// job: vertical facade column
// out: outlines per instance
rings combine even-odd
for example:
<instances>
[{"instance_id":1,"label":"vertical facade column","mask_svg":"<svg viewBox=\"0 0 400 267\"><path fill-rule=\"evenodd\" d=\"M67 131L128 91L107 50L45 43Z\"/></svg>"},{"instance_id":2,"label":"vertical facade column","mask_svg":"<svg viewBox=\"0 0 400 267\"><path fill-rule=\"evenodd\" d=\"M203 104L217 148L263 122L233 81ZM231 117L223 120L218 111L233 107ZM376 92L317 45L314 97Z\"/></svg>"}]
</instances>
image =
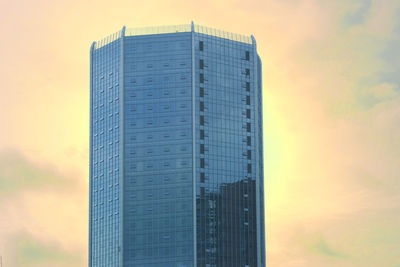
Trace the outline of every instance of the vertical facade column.
<instances>
[{"instance_id":1,"label":"vertical facade column","mask_svg":"<svg viewBox=\"0 0 400 267\"><path fill-rule=\"evenodd\" d=\"M120 193L121 194L120 201L120 213L121 211L120 220L120 232L121 236L120 241L120 246L118 250L120 253L120 266L123 267L124 265L124 205L124 190L125 170L124 166L125 156L125 139L124 141L125 132L124 128L125 124L124 112L125 108L124 101L125 103L124 90L125 92L124 77L125 79L124 70L124 49L125 31L126 27L124 25L121 31L121 51L120 80L119 85L120 83L120 97L121 95L120 114L121 121L120 126L120 134L121 138L120 145L120 175L121 179L120 182L121 186Z\"/></svg>"},{"instance_id":2,"label":"vertical facade column","mask_svg":"<svg viewBox=\"0 0 400 267\"><path fill-rule=\"evenodd\" d=\"M255 123L258 127L254 132L255 135L254 146L257 150L254 154L255 154L255 160L256 164L255 168L256 188L256 214L257 236L257 266L262 267L261 262L261 239L260 210L261 206L260 187L260 182L261 176L259 167L260 165L260 160L258 150L260 149L258 128L259 126L259 111L260 113L258 102L258 81L257 76L258 78L257 57L257 51L256 40L252 34L253 58L253 63L254 73L253 75L255 103Z\"/></svg>"},{"instance_id":3,"label":"vertical facade column","mask_svg":"<svg viewBox=\"0 0 400 267\"><path fill-rule=\"evenodd\" d=\"M262 266L266 266L265 245L266 247L265 240L265 211L264 198L265 194L264 189L264 171L263 140L263 120L262 89L262 66L261 61L259 56L257 54L257 74L258 88L257 88L259 100L259 104L258 106L260 111L259 114L259 144L260 148L259 152L260 156L259 158L260 162L259 169L260 167L260 201L261 205L260 214L260 219L259 217L260 222L261 232L260 231L261 239L261 258Z\"/></svg>"},{"instance_id":4,"label":"vertical facade column","mask_svg":"<svg viewBox=\"0 0 400 267\"><path fill-rule=\"evenodd\" d=\"M197 266L197 221L196 192L196 185L197 183L196 174L196 129L195 124L196 126L195 113L196 94L195 85L195 53L194 51L195 47L194 36L195 32L193 20L191 23L191 57L192 79L192 162L193 160L192 168L193 172L192 173L193 177L192 182L193 180L193 193L192 191L193 197L193 266Z\"/></svg>"},{"instance_id":5,"label":"vertical facade column","mask_svg":"<svg viewBox=\"0 0 400 267\"><path fill-rule=\"evenodd\" d=\"M90 130L89 151L89 231L88 236L90 241L92 240L91 235L92 210L91 206L92 200L92 164L93 158L92 153L92 149L93 139L92 141L93 133L92 125L93 121L93 113L92 109L93 103L93 69L94 51L96 43L97 42L93 42L90 49L90 121L89 128L90 126L89 132ZM92 265L92 257L91 242L89 242L89 248L88 246L89 252L89 257L88 259L89 267L93 266Z\"/></svg>"}]
</instances>

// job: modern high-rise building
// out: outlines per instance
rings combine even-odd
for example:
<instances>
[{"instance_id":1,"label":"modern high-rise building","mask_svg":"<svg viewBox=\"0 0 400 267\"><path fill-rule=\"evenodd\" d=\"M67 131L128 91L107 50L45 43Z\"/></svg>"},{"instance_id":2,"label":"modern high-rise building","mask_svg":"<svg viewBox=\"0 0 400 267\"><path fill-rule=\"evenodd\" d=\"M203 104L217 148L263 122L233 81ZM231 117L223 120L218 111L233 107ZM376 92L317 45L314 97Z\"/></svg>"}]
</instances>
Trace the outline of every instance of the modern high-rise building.
<instances>
[{"instance_id":1,"label":"modern high-rise building","mask_svg":"<svg viewBox=\"0 0 400 267\"><path fill-rule=\"evenodd\" d=\"M225 32L192 24L186 25L122 30L92 45L90 67L90 173L89 267L265 267L263 164L261 63L254 38Z\"/></svg>"}]
</instances>

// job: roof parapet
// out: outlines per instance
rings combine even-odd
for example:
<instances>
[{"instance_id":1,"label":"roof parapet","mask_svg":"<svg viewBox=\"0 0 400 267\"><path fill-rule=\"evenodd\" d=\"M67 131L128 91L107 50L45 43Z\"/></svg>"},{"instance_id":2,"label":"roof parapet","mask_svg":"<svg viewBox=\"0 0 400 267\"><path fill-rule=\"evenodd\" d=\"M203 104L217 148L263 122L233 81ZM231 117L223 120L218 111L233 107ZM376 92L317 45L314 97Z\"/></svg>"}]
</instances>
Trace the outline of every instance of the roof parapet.
<instances>
[{"instance_id":1,"label":"roof parapet","mask_svg":"<svg viewBox=\"0 0 400 267\"><path fill-rule=\"evenodd\" d=\"M214 36L226 39L249 44L253 44L252 43L251 37L244 35L228 32L221 30L204 26L198 25L194 25L194 31L198 33L203 34Z\"/></svg>"},{"instance_id":2,"label":"roof parapet","mask_svg":"<svg viewBox=\"0 0 400 267\"><path fill-rule=\"evenodd\" d=\"M100 48L118 39L122 36L122 33L125 28L125 26L123 29L108 36L96 42L95 43L94 48L95 50Z\"/></svg>"},{"instance_id":3,"label":"roof parapet","mask_svg":"<svg viewBox=\"0 0 400 267\"><path fill-rule=\"evenodd\" d=\"M184 32L190 32L191 28L190 24L185 24L181 25L161 26L154 27L134 28L130 28L126 29L126 36L148 35L155 34L175 33Z\"/></svg>"},{"instance_id":4,"label":"roof parapet","mask_svg":"<svg viewBox=\"0 0 400 267\"><path fill-rule=\"evenodd\" d=\"M244 35L238 34L233 33L208 27L195 24L192 22L191 24L187 24L166 26L149 27L133 28L127 28L123 27L123 29L106 37L95 43L94 49L98 49L124 36L137 36L141 35L164 34L170 33L191 32L193 31L198 33L203 34L209 35L226 39L244 43L251 44L253 43L252 37Z\"/></svg>"}]
</instances>

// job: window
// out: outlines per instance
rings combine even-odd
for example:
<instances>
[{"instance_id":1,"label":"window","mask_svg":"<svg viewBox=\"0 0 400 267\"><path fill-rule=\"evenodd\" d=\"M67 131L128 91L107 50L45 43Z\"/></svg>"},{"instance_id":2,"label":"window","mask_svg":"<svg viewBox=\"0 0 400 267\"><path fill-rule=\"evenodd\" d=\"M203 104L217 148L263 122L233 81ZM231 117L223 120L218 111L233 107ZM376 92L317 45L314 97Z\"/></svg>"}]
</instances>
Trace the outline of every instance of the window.
<instances>
[{"instance_id":1,"label":"window","mask_svg":"<svg viewBox=\"0 0 400 267\"><path fill-rule=\"evenodd\" d=\"M200 104L200 111L204 111L204 102L201 101Z\"/></svg>"},{"instance_id":2,"label":"window","mask_svg":"<svg viewBox=\"0 0 400 267\"><path fill-rule=\"evenodd\" d=\"M200 69L204 69L204 60L202 59L200 59Z\"/></svg>"},{"instance_id":3,"label":"window","mask_svg":"<svg viewBox=\"0 0 400 267\"><path fill-rule=\"evenodd\" d=\"M250 91L250 82L246 82L246 91Z\"/></svg>"},{"instance_id":4,"label":"window","mask_svg":"<svg viewBox=\"0 0 400 267\"><path fill-rule=\"evenodd\" d=\"M246 96L246 105L250 105L250 96Z\"/></svg>"},{"instance_id":5,"label":"window","mask_svg":"<svg viewBox=\"0 0 400 267\"><path fill-rule=\"evenodd\" d=\"M250 69L246 68L246 77L249 77L250 75Z\"/></svg>"},{"instance_id":6,"label":"window","mask_svg":"<svg viewBox=\"0 0 400 267\"><path fill-rule=\"evenodd\" d=\"M200 182L203 183L205 182L205 174L206 173L202 172L200 174Z\"/></svg>"},{"instance_id":7,"label":"window","mask_svg":"<svg viewBox=\"0 0 400 267\"><path fill-rule=\"evenodd\" d=\"M200 97L204 97L204 88L202 87L200 87Z\"/></svg>"},{"instance_id":8,"label":"window","mask_svg":"<svg viewBox=\"0 0 400 267\"><path fill-rule=\"evenodd\" d=\"M204 116L200 116L200 125L204 125Z\"/></svg>"},{"instance_id":9,"label":"window","mask_svg":"<svg viewBox=\"0 0 400 267\"><path fill-rule=\"evenodd\" d=\"M153 164L151 163L149 163L144 166L148 169L153 168Z\"/></svg>"},{"instance_id":10,"label":"window","mask_svg":"<svg viewBox=\"0 0 400 267\"><path fill-rule=\"evenodd\" d=\"M252 124L248 123L246 125L247 132L251 132L251 125Z\"/></svg>"},{"instance_id":11,"label":"window","mask_svg":"<svg viewBox=\"0 0 400 267\"><path fill-rule=\"evenodd\" d=\"M250 52L248 51L245 52L245 57L248 62L250 59Z\"/></svg>"},{"instance_id":12,"label":"window","mask_svg":"<svg viewBox=\"0 0 400 267\"><path fill-rule=\"evenodd\" d=\"M200 139L203 140L204 140L204 130L200 130Z\"/></svg>"},{"instance_id":13,"label":"window","mask_svg":"<svg viewBox=\"0 0 400 267\"><path fill-rule=\"evenodd\" d=\"M200 76L200 83L204 83L204 74L201 73Z\"/></svg>"},{"instance_id":14,"label":"window","mask_svg":"<svg viewBox=\"0 0 400 267\"><path fill-rule=\"evenodd\" d=\"M204 46L203 41L199 41L199 50L202 51L203 51Z\"/></svg>"},{"instance_id":15,"label":"window","mask_svg":"<svg viewBox=\"0 0 400 267\"><path fill-rule=\"evenodd\" d=\"M246 109L246 118L250 119L251 118L251 114L250 109Z\"/></svg>"},{"instance_id":16,"label":"window","mask_svg":"<svg viewBox=\"0 0 400 267\"><path fill-rule=\"evenodd\" d=\"M252 165L251 164L247 164L247 171L248 173L252 173Z\"/></svg>"},{"instance_id":17,"label":"window","mask_svg":"<svg viewBox=\"0 0 400 267\"><path fill-rule=\"evenodd\" d=\"M204 154L204 144L200 144L200 153L203 154Z\"/></svg>"},{"instance_id":18,"label":"window","mask_svg":"<svg viewBox=\"0 0 400 267\"><path fill-rule=\"evenodd\" d=\"M251 146L251 137L249 136L247 136L247 146Z\"/></svg>"},{"instance_id":19,"label":"window","mask_svg":"<svg viewBox=\"0 0 400 267\"><path fill-rule=\"evenodd\" d=\"M204 158L201 158L200 161L200 168L204 168L205 166L205 162Z\"/></svg>"},{"instance_id":20,"label":"window","mask_svg":"<svg viewBox=\"0 0 400 267\"><path fill-rule=\"evenodd\" d=\"M250 160L251 160L251 150L247 150L247 159Z\"/></svg>"},{"instance_id":21,"label":"window","mask_svg":"<svg viewBox=\"0 0 400 267\"><path fill-rule=\"evenodd\" d=\"M204 198L205 196L205 188L204 187L200 187L200 194L201 198Z\"/></svg>"}]
</instances>

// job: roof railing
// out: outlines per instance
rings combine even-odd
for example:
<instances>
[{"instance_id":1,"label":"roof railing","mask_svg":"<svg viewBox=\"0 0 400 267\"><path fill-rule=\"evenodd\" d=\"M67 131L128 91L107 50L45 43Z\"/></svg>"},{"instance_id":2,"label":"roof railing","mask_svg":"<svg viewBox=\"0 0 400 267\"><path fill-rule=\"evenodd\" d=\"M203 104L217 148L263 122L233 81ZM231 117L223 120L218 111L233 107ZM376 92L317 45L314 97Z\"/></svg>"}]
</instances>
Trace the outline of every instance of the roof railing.
<instances>
[{"instance_id":1,"label":"roof railing","mask_svg":"<svg viewBox=\"0 0 400 267\"><path fill-rule=\"evenodd\" d=\"M182 25L161 26L155 27L127 28L125 31L125 36L137 36L141 35L164 34L169 33L192 32L192 24L184 24ZM226 39L245 43L252 44L252 38L249 36L228 32L221 30L204 26L198 25L194 25L194 32L207 35L214 36ZM121 38L123 30L117 32L106 37L95 43L94 49L98 49L120 38Z\"/></svg>"},{"instance_id":2,"label":"roof railing","mask_svg":"<svg viewBox=\"0 0 400 267\"><path fill-rule=\"evenodd\" d=\"M122 36L122 30L119 31L114 33L96 42L95 43L94 48L95 50L100 48L118 39Z\"/></svg>"},{"instance_id":3,"label":"roof railing","mask_svg":"<svg viewBox=\"0 0 400 267\"><path fill-rule=\"evenodd\" d=\"M194 28L195 28L195 32L199 33L218 37L231 40L245 43L252 44L251 36L247 36L239 34L232 33L217 29L199 25L195 25Z\"/></svg>"},{"instance_id":4,"label":"roof railing","mask_svg":"<svg viewBox=\"0 0 400 267\"><path fill-rule=\"evenodd\" d=\"M182 25L161 26L155 27L134 28L128 28L126 31L126 36L149 35L154 34L156 34L175 33L184 32L190 32L191 30L191 25L189 24L184 24Z\"/></svg>"}]
</instances>

